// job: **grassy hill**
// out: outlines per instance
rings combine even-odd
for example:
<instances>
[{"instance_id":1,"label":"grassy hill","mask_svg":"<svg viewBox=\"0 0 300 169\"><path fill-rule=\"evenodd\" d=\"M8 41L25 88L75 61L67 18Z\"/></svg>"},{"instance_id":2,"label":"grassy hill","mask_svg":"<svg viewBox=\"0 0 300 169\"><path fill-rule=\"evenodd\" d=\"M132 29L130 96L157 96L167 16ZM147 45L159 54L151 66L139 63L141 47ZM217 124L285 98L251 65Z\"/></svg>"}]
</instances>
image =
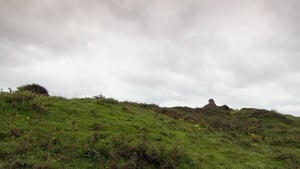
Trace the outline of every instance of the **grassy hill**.
<instances>
[{"instance_id":1,"label":"grassy hill","mask_svg":"<svg viewBox=\"0 0 300 169\"><path fill-rule=\"evenodd\" d=\"M0 168L6 169L17 168L53 169L58 168L91 168L131 169L138 168L153 169L162 168L169 169L176 168L180 169L223 168L237 169L246 168L295 169L300 168L300 118L260 109L246 108L239 110L233 110L225 106L197 108L193 109L185 107L162 108L155 105L142 104L127 102L122 102L109 98L102 98L68 99L60 97L38 95L28 92L21 92L11 93L1 92L0 100Z\"/></svg>"}]
</instances>

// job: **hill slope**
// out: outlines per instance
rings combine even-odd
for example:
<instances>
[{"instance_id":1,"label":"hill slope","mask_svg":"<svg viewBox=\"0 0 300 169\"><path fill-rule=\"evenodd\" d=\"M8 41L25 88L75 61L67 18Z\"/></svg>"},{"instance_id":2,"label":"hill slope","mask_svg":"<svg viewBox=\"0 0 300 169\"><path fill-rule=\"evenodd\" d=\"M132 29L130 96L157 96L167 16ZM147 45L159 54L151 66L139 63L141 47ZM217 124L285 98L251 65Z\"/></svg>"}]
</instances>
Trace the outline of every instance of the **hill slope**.
<instances>
[{"instance_id":1,"label":"hill slope","mask_svg":"<svg viewBox=\"0 0 300 169\"><path fill-rule=\"evenodd\" d=\"M184 168L188 169L195 168L279 168L300 168L300 119L292 116L283 115L270 111L250 108L238 110L233 110L227 107L201 108L194 109L186 107L162 108L155 105L140 104L127 102L119 102L113 99L100 98L70 99L42 96L26 92L17 93L0 93L0 168L94 168L122 168L126 169L141 168Z\"/></svg>"}]
</instances>

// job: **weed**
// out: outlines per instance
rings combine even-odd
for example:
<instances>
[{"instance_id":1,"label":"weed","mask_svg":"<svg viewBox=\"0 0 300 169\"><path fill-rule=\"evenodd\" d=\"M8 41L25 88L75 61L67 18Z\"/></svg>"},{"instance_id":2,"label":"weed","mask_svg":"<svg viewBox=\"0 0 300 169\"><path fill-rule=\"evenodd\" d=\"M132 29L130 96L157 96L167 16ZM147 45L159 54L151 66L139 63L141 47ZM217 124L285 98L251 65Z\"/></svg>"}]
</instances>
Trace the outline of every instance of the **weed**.
<instances>
[{"instance_id":1,"label":"weed","mask_svg":"<svg viewBox=\"0 0 300 169\"><path fill-rule=\"evenodd\" d=\"M18 128L11 128L9 131L9 137L13 138L11 139L16 138L21 136L21 130Z\"/></svg>"},{"instance_id":2,"label":"weed","mask_svg":"<svg viewBox=\"0 0 300 169\"><path fill-rule=\"evenodd\" d=\"M95 123L91 126L92 130L97 131L99 131L103 128L101 124L97 123Z\"/></svg>"}]
</instances>

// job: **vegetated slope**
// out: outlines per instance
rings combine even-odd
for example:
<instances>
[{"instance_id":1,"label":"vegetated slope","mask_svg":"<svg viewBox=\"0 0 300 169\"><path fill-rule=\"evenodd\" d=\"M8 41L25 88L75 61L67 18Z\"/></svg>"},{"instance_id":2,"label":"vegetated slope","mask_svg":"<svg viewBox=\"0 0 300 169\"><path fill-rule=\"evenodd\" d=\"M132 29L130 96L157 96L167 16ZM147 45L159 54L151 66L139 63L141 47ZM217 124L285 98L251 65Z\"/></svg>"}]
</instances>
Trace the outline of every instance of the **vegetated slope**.
<instances>
[{"instance_id":1,"label":"vegetated slope","mask_svg":"<svg viewBox=\"0 0 300 169\"><path fill-rule=\"evenodd\" d=\"M164 168L168 169L175 168L197 169L202 168L289 168L300 168L300 119L292 116L283 115L271 111L255 109L247 109L235 110L222 106L198 108L194 109L185 107L163 108L153 105L124 102L119 102L113 99L102 98L68 99L60 97L49 97L28 92L20 92L16 93L0 93L0 168L92 168L122 168L126 169L143 168Z\"/></svg>"}]
</instances>

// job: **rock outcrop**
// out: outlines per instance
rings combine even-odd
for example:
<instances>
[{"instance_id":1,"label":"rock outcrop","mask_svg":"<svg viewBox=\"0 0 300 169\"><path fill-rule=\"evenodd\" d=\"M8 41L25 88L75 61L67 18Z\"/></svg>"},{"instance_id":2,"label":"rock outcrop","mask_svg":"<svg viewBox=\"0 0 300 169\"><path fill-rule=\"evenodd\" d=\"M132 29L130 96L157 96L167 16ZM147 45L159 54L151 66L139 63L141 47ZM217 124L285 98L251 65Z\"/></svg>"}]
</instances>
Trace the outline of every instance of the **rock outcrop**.
<instances>
[{"instance_id":1,"label":"rock outcrop","mask_svg":"<svg viewBox=\"0 0 300 169\"><path fill-rule=\"evenodd\" d=\"M214 108L218 107L215 103L215 101L213 99L209 99L209 103L202 108Z\"/></svg>"},{"instance_id":2,"label":"rock outcrop","mask_svg":"<svg viewBox=\"0 0 300 169\"><path fill-rule=\"evenodd\" d=\"M200 110L198 111L211 114L222 113L227 113L232 110L229 106L225 105L219 106L215 103L214 99L209 99L208 101L209 103L201 108L197 110Z\"/></svg>"}]
</instances>

